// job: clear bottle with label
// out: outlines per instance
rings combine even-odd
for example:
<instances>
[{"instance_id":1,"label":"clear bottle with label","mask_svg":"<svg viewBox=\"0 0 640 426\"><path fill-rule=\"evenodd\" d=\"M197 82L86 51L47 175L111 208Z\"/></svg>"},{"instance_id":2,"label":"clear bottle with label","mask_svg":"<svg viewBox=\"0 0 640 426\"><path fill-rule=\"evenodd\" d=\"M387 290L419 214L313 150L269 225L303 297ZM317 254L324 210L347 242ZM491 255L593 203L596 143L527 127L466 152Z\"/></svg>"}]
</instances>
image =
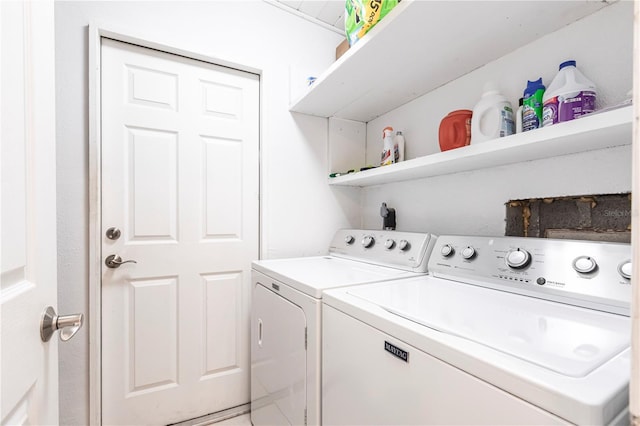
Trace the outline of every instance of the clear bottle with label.
<instances>
[{"instance_id":1,"label":"clear bottle with label","mask_svg":"<svg viewBox=\"0 0 640 426\"><path fill-rule=\"evenodd\" d=\"M595 84L583 75L576 67L576 61L570 60L560 64L558 73L549 86L543 97L543 113L542 115L544 127L561 122L572 120L588 113L595 111L596 95L596 88Z\"/></svg>"},{"instance_id":2,"label":"clear bottle with label","mask_svg":"<svg viewBox=\"0 0 640 426\"><path fill-rule=\"evenodd\" d=\"M480 100L474 108L471 121L471 144L478 143L514 134L515 128L512 105L490 82L485 85L485 91Z\"/></svg>"},{"instance_id":3,"label":"clear bottle with label","mask_svg":"<svg viewBox=\"0 0 640 426\"><path fill-rule=\"evenodd\" d=\"M397 131L394 140L394 151L395 163L399 162L404 161L405 157L405 140L403 135L401 131Z\"/></svg>"}]
</instances>

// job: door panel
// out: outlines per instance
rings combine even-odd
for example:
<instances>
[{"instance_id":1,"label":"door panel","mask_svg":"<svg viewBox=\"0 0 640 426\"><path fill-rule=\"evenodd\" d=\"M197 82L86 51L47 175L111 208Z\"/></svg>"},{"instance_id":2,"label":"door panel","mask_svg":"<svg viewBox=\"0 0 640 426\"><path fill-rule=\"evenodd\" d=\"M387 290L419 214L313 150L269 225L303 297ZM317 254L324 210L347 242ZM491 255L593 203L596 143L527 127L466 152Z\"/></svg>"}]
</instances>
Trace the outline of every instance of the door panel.
<instances>
[{"instance_id":1,"label":"door panel","mask_svg":"<svg viewBox=\"0 0 640 426\"><path fill-rule=\"evenodd\" d=\"M134 392L171 384L176 386L178 382L177 371L178 352L177 343L177 276L157 279L132 280L129 284L129 289L125 303L125 311L128 316L127 322L129 326L126 340L129 345L124 351L129 354L128 370L130 374L129 392Z\"/></svg>"},{"instance_id":2,"label":"door panel","mask_svg":"<svg viewBox=\"0 0 640 426\"><path fill-rule=\"evenodd\" d=\"M0 424L58 424L58 340L56 336L46 343L42 341L39 333L40 317L47 306L57 307L57 285L55 131L54 14L53 2L1 2L0 3L0 90L2 103L0 108L1 176L1 228L2 242L0 262Z\"/></svg>"},{"instance_id":3,"label":"door panel","mask_svg":"<svg viewBox=\"0 0 640 426\"><path fill-rule=\"evenodd\" d=\"M252 422L258 424L286 424L301 425L306 424L306 379L307 375L306 330L307 323L304 311L297 305L267 289L263 285L256 283L253 292L251 353L252 377L251 414Z\"/></svg>"},{"instance_id":4,"label":"door panel","mask_svg":"<svg viewBox=\"0 0 640 426\"><path fill-rule=\"evenodd\" d=\"M169 109L173 111L177 111L178 75L164 72L160 70L143 68L132 65L125 65L128 72L128 82L127 86L128 102L131 104L137 104L150 107Z\"/></svg>"},{"instance_id":5,"label":"door panel","mask_svg":"<svg viewBox=\"0 0 640 426\"><path fill-rule=\"evenodd\" d=\"M135 260L113 269L103 265L102 295L103 311L103 423L108 424L167 424L205 415L249 402L249 324L250 262L258 257L258 145L259 76L103 38L102 45L102 232L113 226L122 230L122 237L115 240L103 239L103 257L116 253L124 260Z\"/></svg>"},{"instance_id":6,"label":"door panel","mask_svg":"<svg viewBox=\"0 0 640 426\"><path fill-rule=\"evenodd\" d=\"M204 179L205 192L204 197L206 201L204 214L205 220L205 228L204 237L213 239L226 238L242 239L242 150L241 140L234 140L216 139L208 137L202 137L202 148L205 174ZM225 186L216 183L228 181ZM223 158L224 162L219 161Z\"/></svg>"},{"instance_id":7,"label":"door panel","mask_svg":"<svg viewBox=\"0 0 640 426\"><path fill-rule=\"evenodd\" d=\"M177 198L177 161L178 133L146 129L127 128L128 134L127 140L128 146L126 186L125 190L128 195L125 208L129 213L130 233L130 239L142 241L157 240L177 240L177 215L178 211Z\"/></svg>"},{"instance_id":8,"label":"door panel","mask_svg":"<svg viewBox=\"0 0 640 426\"><path fill-rule=\"evenodd\" d=\"M202 379L214 379L216 375L231 373L243 368L238 350L238 327L243 326L241 295L239 291L242 287L243 274L239 272L228 273L203 276L203 309L205 313L205 324L203 336L204 346ZM219 324L226 324L226 327L220 327ZM221 341L227 344L220 345Z\"/></svg>"}]
</instances>

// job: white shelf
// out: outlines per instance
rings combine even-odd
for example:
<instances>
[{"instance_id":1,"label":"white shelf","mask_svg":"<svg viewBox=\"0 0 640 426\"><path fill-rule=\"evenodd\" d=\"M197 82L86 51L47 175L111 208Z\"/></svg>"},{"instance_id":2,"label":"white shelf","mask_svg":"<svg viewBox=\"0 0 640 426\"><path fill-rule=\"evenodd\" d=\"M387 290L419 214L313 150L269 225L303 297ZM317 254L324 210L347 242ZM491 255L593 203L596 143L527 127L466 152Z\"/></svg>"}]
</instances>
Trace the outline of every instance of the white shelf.
<instances>
[{"instance_id":1,"label":"white shelf","mask_svg":"<svg viewBox=\"0 0 640 426\"><path fill-rule=\"evenodd\" d=\"M592 114L578 119L531 131L426 156L390 165L329 179L329 185L357 186L362 187L468 171L594 150L624 145L630 145L632 141L632 129L633 107L627 106L615 110Z\"/></svg>"},{"instance_id":2,"label":"white shelf","mask_svg":"<svg viewBox=\"0 0 640 426\"><path fill-rule=\"evenodd\" d=\"M290 107L290 111L325 117L334 117L367 122L475 69L564 26L607 6L605 2L599 0L577 1L473 1L467 2L403 0L366 35L340 58Z\"/></svg>"}]
</instances>

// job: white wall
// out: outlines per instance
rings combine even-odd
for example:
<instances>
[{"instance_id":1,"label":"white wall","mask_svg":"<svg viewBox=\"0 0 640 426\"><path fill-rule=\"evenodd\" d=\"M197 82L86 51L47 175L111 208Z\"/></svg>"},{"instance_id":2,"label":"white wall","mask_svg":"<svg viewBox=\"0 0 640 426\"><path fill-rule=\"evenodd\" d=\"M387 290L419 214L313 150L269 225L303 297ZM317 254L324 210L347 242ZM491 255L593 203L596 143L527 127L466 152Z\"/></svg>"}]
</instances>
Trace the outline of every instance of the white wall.
<instances>
[{"instance_id":1,"label":"white wall","mask_svg":"<svg viewBox=\"0 0 640 426\"><path fill-rule=\"evenodd\" d=\"M367 128L367 163L379 162L382 129L389 125L404 132L408 159L439 152L438 131L440 120L450 111L458 109L472 109L481 95L484 82L494 80L516 108L527 81L542 77L545 85L549 86L562 60L575 59L580 70L598 86L598 107L616 104L625 99L632 86L632 50L633 2L622 1L517 50L368 123ZM505 201L519 198L625 192L631 190L631 148L627 147L596 151L466 173L459 173L414 181L370 187L363 190L363 227L380 227L381 219L378 215L380 203L384 201L397 209L398 228L404 230L482 235L504 235Z\"/></svg>"},{"instance_id":2,"label":"white wall","mask_svg":"<svg viewBox=\"0 0 640 426\"><path fill-rule=\"evenodd\" d=\"M88 246L89 242L88 191L88 25L91 21L124 31L146 34L156 42L261 70L261 93L262 241L261 252L263 257L282 257L325 253L332 235L336 228L359 225L359 193L351 188L329 188L327 184L327 120L288 113L291 91L301 85L296 81L290 87L289 76L304 76L308 72L325 70L333 61L335 48L341 40L341 36L261 1L162 2L72 2L56 1L56 66L58 194L58 249L59 313L83 312L88 317ZM88 424L89 366L89 338L86 325L74 339L60 346L60 424Z\"/></svg>"}]
</instances>

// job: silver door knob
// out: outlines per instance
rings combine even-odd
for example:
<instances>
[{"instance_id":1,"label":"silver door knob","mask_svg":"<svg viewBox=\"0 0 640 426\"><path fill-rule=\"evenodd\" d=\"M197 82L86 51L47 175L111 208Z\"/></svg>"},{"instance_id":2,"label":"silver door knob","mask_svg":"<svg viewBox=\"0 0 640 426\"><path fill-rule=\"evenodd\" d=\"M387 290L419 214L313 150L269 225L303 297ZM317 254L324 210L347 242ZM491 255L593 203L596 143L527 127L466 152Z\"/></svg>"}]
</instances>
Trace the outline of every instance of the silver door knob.
<instances>
[{"instance_id":1,"label":"silver door knob","mask_svg":"<svg viewBox=\"0 0 640 426\"><path fill-rule=\"evenodd\" d=\"M49 341L51 337L56 330L60 330L60 341L67 341L73 337L83 325L83 314L75 314L63 316L58 316L53 307L48 306L42 314L40 332L42 341L45 342Z\"/></svg>"},{"instance_id":2,"label":"silver door knob","mask_svg":"<svg viewBox=\"0 0 640 426\"><path fill-rule=\"evenodd\" d=\"M126 263L138 263L134 260L129 260L123 261L121 257L118 255L113 254L106 257L105 261L105 265L110 268L117 268Z\"/></svg>"}]
</instances>

